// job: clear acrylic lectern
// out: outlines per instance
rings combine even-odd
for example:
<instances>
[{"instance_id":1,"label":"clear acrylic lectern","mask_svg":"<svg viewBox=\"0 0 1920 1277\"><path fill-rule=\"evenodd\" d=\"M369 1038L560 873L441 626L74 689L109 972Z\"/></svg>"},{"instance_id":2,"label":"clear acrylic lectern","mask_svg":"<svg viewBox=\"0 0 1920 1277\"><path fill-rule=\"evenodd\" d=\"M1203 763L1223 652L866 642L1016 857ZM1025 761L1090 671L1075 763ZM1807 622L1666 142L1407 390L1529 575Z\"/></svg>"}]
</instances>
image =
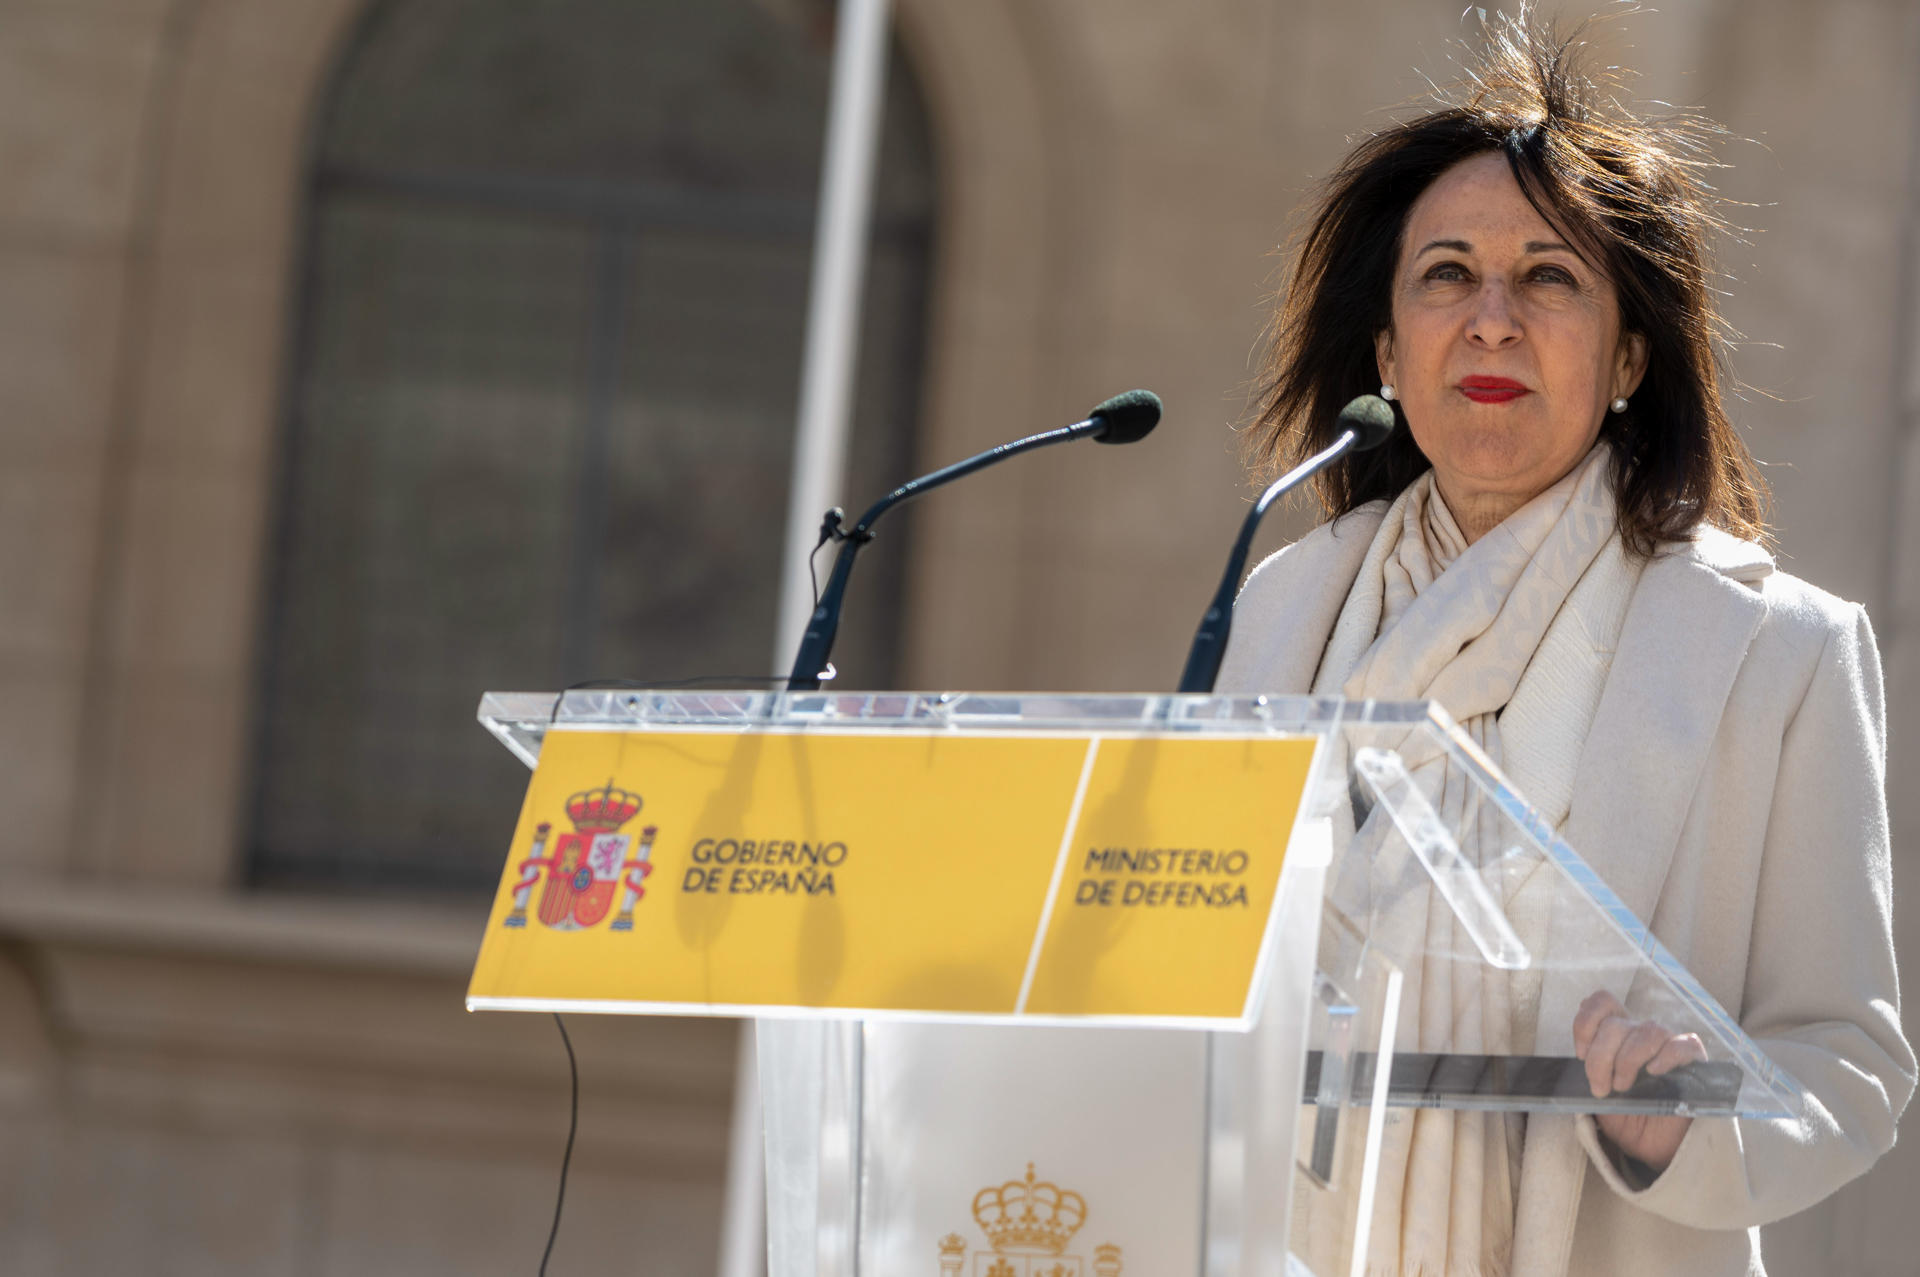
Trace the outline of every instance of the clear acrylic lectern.
<instances>
[{"instance_id":1,"label":"clear acrylic lectern","mask_svg":"<svg viewBox=\"0 0 1920 1277\"><path fill-rule=\"evenodd\" d=\"M769 1243L772 1277L1096 1277L1306 1273L1334 1277L1362 1271L1391 1129L1413 1109L1572 1114L1610 1112L1769 1117L1799 1115L1805 1098L1435 705L1269 697L598 691L486 695L480 719L530 767L552 731L1044 733L1090 736L1314 737L1318 742L1303 808L1285 859L1250 1022L1230 1027L1000 1022L989 1017L829 1014L791 1006L759 1021L760 1075L766 1118ZM1604 989L1638 1016L1699 1038L1707 1059L1596 1100L1572 1046L1572 1018L1584 998Z\"/></svg>"}]
</instances>

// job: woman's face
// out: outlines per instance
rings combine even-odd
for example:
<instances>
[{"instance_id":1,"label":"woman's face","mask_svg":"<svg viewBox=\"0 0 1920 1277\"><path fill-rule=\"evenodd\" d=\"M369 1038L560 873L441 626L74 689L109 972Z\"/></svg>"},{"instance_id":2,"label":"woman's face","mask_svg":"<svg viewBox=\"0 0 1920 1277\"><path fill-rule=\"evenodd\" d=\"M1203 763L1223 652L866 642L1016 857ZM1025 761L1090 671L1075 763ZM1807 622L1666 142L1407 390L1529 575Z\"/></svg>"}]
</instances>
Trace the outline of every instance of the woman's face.
<instances>
[{"instance_id":1,"label":"woman's face","mask_svg":"<svg viewBox=\"0 0 1920 1277\"><path fill-rule=\"evenodd\" d=\"M1457 518L1483 531L1569 472L1591 449L1613 398L1632 394L1646 368L1645 340L1623 332L1615 290L1527 201L1502 155L1491 153L1458 164L1434 181L1411 208L1394 280L1391 329L1378 335L1376 353L1383 381L1394 386L1415 441L1434 466L1443 497Z\"/></svg>"}]
</instances>

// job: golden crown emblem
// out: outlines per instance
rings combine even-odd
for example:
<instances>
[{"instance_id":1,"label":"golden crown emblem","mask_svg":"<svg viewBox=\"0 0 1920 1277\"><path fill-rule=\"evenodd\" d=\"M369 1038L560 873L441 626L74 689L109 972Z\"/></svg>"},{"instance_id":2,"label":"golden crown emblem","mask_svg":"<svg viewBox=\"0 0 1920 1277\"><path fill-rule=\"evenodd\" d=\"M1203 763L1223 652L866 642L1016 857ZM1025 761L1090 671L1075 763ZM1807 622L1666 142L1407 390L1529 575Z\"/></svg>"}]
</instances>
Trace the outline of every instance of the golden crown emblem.
<instances>
[{"instance_id":1,"label":"golden crown emblem","mask_svg":"<svg viewBox=\"0 0 1920 1277\"><path fill-rule=\"evenodd\" d=\"M1015 1180L977 1192L972 1205L973 1216L997 1253L1061 1255L1087 1216L1086 1204L1081 1195L1050 1182L1036 1180L1033 1164L1029 1163L1024 1181Z\"/></svg>"},{"instance_id":2,"label":"golden crown emblem","mask_svg":"<svg viewBox=\"0 0 1920 1277\"><path fill-rule=\"evenodd\" d=\"M617 830L640 810L642 803L640 795L616 787L610 779L605 786L575 793L566 800L565 808L576 829L583 833L610 833Z\"/></svg>"}]
</instances>

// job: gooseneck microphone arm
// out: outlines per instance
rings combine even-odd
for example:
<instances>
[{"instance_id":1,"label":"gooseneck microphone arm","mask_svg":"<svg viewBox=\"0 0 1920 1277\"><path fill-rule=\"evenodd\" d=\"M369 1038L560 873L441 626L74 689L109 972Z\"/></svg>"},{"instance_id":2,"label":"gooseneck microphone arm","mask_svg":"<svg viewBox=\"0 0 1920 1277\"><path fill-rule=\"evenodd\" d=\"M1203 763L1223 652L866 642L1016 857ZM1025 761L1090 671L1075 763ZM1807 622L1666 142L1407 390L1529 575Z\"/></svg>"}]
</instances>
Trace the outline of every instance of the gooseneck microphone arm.
<instances>
[{"instance_id":1,"label":"gooseneck microphone arm","mask_svg":"<svg viewBox=\"0 0 1920 1277\"><path fill-rule=\"evenodd\" d=\"M1231 631L1233 607L1253 539L1262 518L1275 501L1349 451L1363 451L1377 446L1391 434L1394 422L1391 408L1379 396L1363 395L1346 405L1337 424L1347 427L1333 443L1272 483L1262 494L1243 521L1219 587L1195 634L1177 691L1182 694L1208 694L1213 690Z\"/></svg>"},{"instance_id":2,"label":"gooseneck microphone arm","mask_svg":"<svg viewBox=\"0 0 1920 1277\"><path fill-rule=\"evenodd\" d=\"M871 528L886 511L928 491L1019 453L1090 434L1095 421L1089 420L1010 442L903 484L870 506L841 540L828 581L812 614L788 678L788 690L817 690L831 652L854 562L860 550L873 539Z\"/></svg>"},{"instance_id":3,"label":"gooseneck microphone arm","mask_svg":"<svg viewBox=\"0 0 1920 1277\"><path fill-rule=\"evenodd\" d=\"M811 615L788 678L788 690L817 690L828 663L853 565L860 550L873 539L872 526L890 509L924 493L1016 455L1049 445L1089 437L1104 443L1128 443L1145 436L1159 420L1162 403L1151 392L1135 390L1106 401L1080 422L1006 443L903 484L870 506L843 536L827 583ZM831 528L837 516L828 514Z\"/></svg>"}]
</instances>

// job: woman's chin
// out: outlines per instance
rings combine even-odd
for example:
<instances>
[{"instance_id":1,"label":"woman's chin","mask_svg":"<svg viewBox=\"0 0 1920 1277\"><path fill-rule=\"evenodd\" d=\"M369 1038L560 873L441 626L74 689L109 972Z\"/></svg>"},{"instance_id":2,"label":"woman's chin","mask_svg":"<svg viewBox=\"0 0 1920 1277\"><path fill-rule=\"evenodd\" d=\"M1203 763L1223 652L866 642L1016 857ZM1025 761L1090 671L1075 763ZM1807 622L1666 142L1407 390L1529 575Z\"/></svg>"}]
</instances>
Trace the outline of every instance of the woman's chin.
<instances>
[{"instance_id":1,"label":"woman's chin","mask_svg":"<svg viewBox=\"0 0 1920 1277\"><path fill-rule=\"evenodd\" d=\"M1571 470L1581 458L1577 455L1562 463L1556 458L1513 452L1490 452L1435 462L1436 475L1444 497L1451 505L1457 500L1496 496L1523 503L1545 490Z\"/></svg>"}]
</instances>

